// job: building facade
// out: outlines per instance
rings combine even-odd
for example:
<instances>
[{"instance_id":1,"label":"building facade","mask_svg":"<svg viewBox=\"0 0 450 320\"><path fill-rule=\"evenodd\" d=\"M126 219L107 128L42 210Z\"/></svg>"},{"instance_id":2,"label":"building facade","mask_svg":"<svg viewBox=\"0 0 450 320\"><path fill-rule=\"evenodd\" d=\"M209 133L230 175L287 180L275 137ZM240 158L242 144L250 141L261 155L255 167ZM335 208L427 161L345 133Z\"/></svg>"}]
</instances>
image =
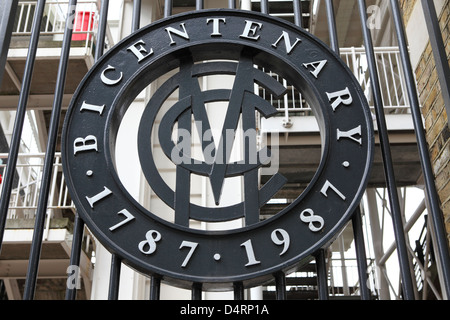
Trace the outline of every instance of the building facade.
<instances>
[{"instance_id":1,"label":"building facade","mask_svg":"<svg viewBox=\"0 0 450 320\"><path fill-rule=\"evenodd\" d=\"M18 1L8 0L2 3L0 97L2 200L1 208L0 299L122 299L126 300L167 299L310 299L447 300L450 289L448 251L450 236L449 181L449 146L448 93L449 20L450 4L448 0L432 1L435 14L427 15L426 1L262 0L227 1L223 0L141 0ZM70 117L69 106L80 92L79 86L104 56L113 51L115 46L145 27L175 15L219 8L270 15L311 34L338 56L351 71L367 101L375 134L373 163L360 205L331 242L287 272L276 273L273 278L253 286L236 281L231 289L221 290L194 282L179 286L159 274L139 271L108 247L79 215L67 171L63 144ZM274 197L259 209L259 221L269 220L290 206L309 186L322 161L324 142L322 127L311 95L278 74L261 66L260 70L288 91L281 99L259 82L247 90L276 109L276 115L262 118L259 112L252 123L259 152L266 145L279 152L277 170L288 180ZM128 109L123 111L114 141L114 161L118 179L136 203L168 223L178 223L176 210L166 203L139 164L142 150L136 143L145 130L140 123L169 82L180 78L176 67L173 72L163 73L131 95ZM151 154L164 183L175 193L180 183L190 181L187 203L214 211L218 197L213 183L201 175L184 180L178 169L165 154L161 137L151 136ZM202 76L196 85L204 91L234 90L237 74L216 66ZM235 206L252 201L245 197L247 178L231 177L222 185L221 206ZM184 94L182 89L175 89L159 102L160 113L154 115L155 131L163 132L171 108L176 107ZM190 219L189 228L213 233L242 228L246 222L239 218L220 223ZM227 122L227 103L212 97L206 105L208 125L220 127ZM246 157L245 124L242 118L237 125L245 138L230 149L230 162L237 162ZM160 53L143 41L128 48L133 57L142 60ZM207 162L204 141L197 136L189 147L191 157ZM166 32L173 42L194 39L181 23ZM273 41L273 47L285 48L288 54L298 43L286 36ZM289 249L287 232L278 228L271 238L274 243ZM242 34L252 41L258 38L258 24L249 24ZM258 262L249 241L242 244L250 264ZM105 82L119 83L114 67L108 66ZM209 25L217 37L224 21L216 19ZM262 186L270 183L270 177L260 173L253 178ZM80 152L95 148L85 139L76 146ZM194 254L196 246L189 240L179 249ZM101 104L84 105L88 113L100 113ZM316 60L308 67L319 74L323 66ZM356 133L340 131L348 140L359 141ZM331 188L341 199L346 197L330 183L324 194ZM151 252L151 245L144 242L140 252ZM152 233L147 241L159 242L159 234ZM219 141L221 136L213 131L209 141ZM432 33L431 18L437 21L439 28ZM91 196L91 207L103 195ZM276 63L265 61L260 65L276 67ZM345 105L344 93L336 96ZM85 176L95 176L96 170L88 171ZM154 73L165 68L156 65ZM175 55L164 63L180 58ZM129 217L122 211L120 217Z\"/></svg>"}]
</instances>

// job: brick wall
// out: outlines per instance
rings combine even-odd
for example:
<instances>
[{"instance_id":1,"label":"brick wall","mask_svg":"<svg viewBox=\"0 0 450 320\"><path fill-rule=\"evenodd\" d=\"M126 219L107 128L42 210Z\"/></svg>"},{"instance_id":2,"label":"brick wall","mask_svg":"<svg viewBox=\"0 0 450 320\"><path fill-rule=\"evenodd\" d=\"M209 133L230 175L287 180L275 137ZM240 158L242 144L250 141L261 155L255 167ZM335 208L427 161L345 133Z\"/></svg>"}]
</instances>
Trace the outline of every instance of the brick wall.
<instances>
[{"instance_id":1,"label":"brick wall","mask_svg":"<svg viewBox=\"0 0 450 320\"><path fill-rule=\"evenodd\" d=\"M417 0L400 0L399 3L399 5L402 11L405 25L407 24L411 15L413 9Z\"/></svg>"},{"instance_id":2,"label":"brick wall","mask_svg":"<svg viewBox=\"0 0 450 320\"><path fill-rule=\"evenodd\" d=\"M419 96L423 115L425 120L426 138L429 146L431 159L436 180L436 185L439 195L446 225L447 233L450 243L450 155L450 131L448 125L448 119L442 95L432 50L429 42L422 55L416 70L416 76L418 83ZM447 57L450 58L450 0L447 0L441 13L439 19L444 42L446 49ZM407 6L405 13L410 12L411 9Z\"/></svg>"}]
</instances>

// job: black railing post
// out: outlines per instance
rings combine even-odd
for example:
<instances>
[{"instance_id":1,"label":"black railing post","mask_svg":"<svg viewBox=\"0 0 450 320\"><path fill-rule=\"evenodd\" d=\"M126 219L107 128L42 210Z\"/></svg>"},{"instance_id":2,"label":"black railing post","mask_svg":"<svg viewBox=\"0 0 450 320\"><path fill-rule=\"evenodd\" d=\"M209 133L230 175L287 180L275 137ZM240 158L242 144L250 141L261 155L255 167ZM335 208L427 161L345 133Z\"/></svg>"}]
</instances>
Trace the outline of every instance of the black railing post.
<instances>
[{"instance_id":1,"label":"black railing post","mask_svg":"<svg viewBox=\"0 0 450 320\"><path fill-rule=\"evenodd\" d=\"M200 10L204 9L204 0L196 0L196 10Z\"/></svg>"},{"instance_id":2,"label":"black railing post","mask_svg":"<svg viewBox=\"0 0 450 320\"><path fill-rule=\"evenodd\" d=\"M320 249L316 254L315 258L316 266L317 281L318 289L318 296L319 300L329 300L328 284L326 256L325 253L325 249Z\"/></svg>"},{"instance_id":3,"label":"black railing post","mask_svg":"<svg viewBox=\"0 0 450 320\"><path fill-rule=\"evenodd\" d=\"M435 6L434 1L422 0L422 6L429 35L430 35L430 42L433 53L439 80L441 87L441 92L446 110L447 114L447 123L450 129L450 121L448 120L450 116L450 69L447 57L445 46L443 41L442 32L440 28Z\"/></svg>"},{"instance_id":4,"label":"black railing post","mask_svg":"<svg viewBox=\"0 0 450 320\"><path fill-rule=\"evenodd\" d=\"M398 2L395 0L390 0L391 8L396 31L397 35L402 63L410 104L419 152L429 205L429 209L432 219L437 242L436 244L441 261L443 273L443 280L445 284L443 289L447 293L447 297L450 297L450 257L448 244L448 240L446 236L443 219L443 215L440 209L439 200L434 180L433 172L423 126L422 117L419 104L417 90L410 60L403 22Z\"/></svg>"},{"instance_id":5,"label":"black railing post","mask_svg":"<svg viewBox=\"0 0 450 320\"><path fill-rule=\"evenodd\" d=\"M362 30L368 64L370 73L371 87L373 96L381 150L385 174L386 184L389 195L389 199L397 247L398 256L402 279L403 291L406 299L414 299L414 292L411 272L409 266L409 257L406 245L406 241L404 232L400 206L390 146L388 131L385 116L383 103L375 57L374 49L370 32L366 23L368 19L366 5L364 0L358 0Z\"/></svg>"},{"instance_id":6,"label":"black railing post","mask_svg":"<svg viewBox=\"0 0 450 320\"><path fill-rule=\"evenodd\" d=\"M150 281L150 300L159 300L160 298L160 292L161 284L161 280L159 276L151 276Z\"/></svg>"},{"instance_id":7,"label":"black railing post","mask_svg":"<svg viewBox=\"0 0 450 320\"><path fill-rule=\"evenodd\" d=\"M81 252L81 245L84 229L84 222L77 213L75 216L75 223L73 233L73 240L71 253L70 260L70 266L79 267ZM97 36L97 45L94 58L96 62L103 54L105 43L106 29L107 19L107 15L109 4L109 0L102 0L100 10L99 24ZM66 288L66 300L74 300L76 297L76 288Z\"/></svg>"},{"instance_id":8,"label":"black railing post","mask_svg":"<svg viewBox=\"0 0 450 320\"><path fill-rule=\"evenodd\" d=\"M330 46L339 56L340 50L338 40L336 24L334 9L333 1L331 0L325 0L327 13L327 20L329 32L329 36Z\"/></svg>"},{"instance_id":9,"label":"black railing post","mask_svg":"<svg viewBox=\"0 0 450 320\"><path fill-rule=\"evenodd\" d=\"M36 285L40 257L42 246L45 219L47 211L50 186L51 176L56 148L64 91L69 60L70 48L76 8L77 0L71 0L68 7L60 61L57 75L54 100L51 114L48 138L41 183L39 196L35 218L35 224L28 266L27 276L25 284L24 299L26 300L33 299ZM50 220L50 213L46 218Z\"/></svg>"},{"instance_id":10,"label":"black railing post","mask_svg":"<svg viewBox=\"0 0 450 320\"><path fill-rule=\"evenodd\" d=\"M80 274L80 260L82 248L82 243L84 227L84 221L80 218L78 214L76 214L74 223L72 243L69 267L76 268ZM65 299L68 300L76 300L77 287L72 284L69 284L70 279L68 279L66 288L66 292Z\"/></svg>"},{"instance_id":11,"label":"black railing post","mask_svg":"<svg viewBox=\"0 0 450 320\"><path fill-rule=\"evenodd\" d=\"M141 5L141 0L134 0L133 3L133 7L132 26L132 32L133 32L139 29L140 27Z\"/></svg>"},{"instance_id":12,"label":"black railing post","mask_svg":"<svg viewBox=\"0 0 450 320\"><path fill-rule=\"evenodd\" d=\"M286 289L286 277L284 273L280 271L281 272L277 272L274 276L275 277L276 295L276 299L279 300L286 300L287 296Z\"/></svg>"},{"instance_id":13,"label":"black railing post","mask_svg":"<svg viewBox=\"0 0 450 320\"><path fill-rule=\"evenodd\" d=\"M357 260L358 264L358 270L360 285L361 297L364 301L370 299L370 295L367 286L367 264L366 257L364 240L363 236L362 227L361 215L359 207L358 207L353 214L352 221L353 226ZM332 49L336 54L340 54L339 42L337 34L337 30L333 4L332 0L326 0L327 16L328 27L329 31L330 45Z\"/></svg>"},{"instance_id":14,"label":"black railing post","mask_svg":"<svg viewBox=\"0 0 450 320\"><path fill-rule=\"evenodd\" d=\"M172 0L165 0L164 9L164 17L168 17L172 15Z\"/></svg>"},{"instance_id":15,"label":"black railing post","mask_svg":"<svg viewBox=\"0 0 450 320\"><path fill-rule=\"evenodd\" d=\"M244 300L244 287L242 282L237 282L233 284L234 298L234 300Z\"/></svg>"},{"instance_id":16,"label":"black railing post","mask_svg":"<svg viewBox=\"0 0 450 320\"><path fill-rule=\"evenodd\" d=\"M119 296L120 273L121 269L121 261L120 257L113 253L111 257L111 261L110 278L108 296L108 300L117 300Z\"/></svg>"},{"instance_id":17,"label":"black railing post","mask_svg":"<svg viewBox=\"0 0 450 320\"><path fill-rule=\"evenodd\" d=\"M365 247L364 237L363 230L363 226L360 207L358 207L355 211L352 218L352 222L355 244L355 249L358 268L358 273L359 277L361 300L370 300L370 293L368 289L367 282L368 279L367 274L367 261Z\"/></svg>"},{"instance_id":18,"label":"black railing post","mask_svg":"<svg viewBox=\"0 0 450 320\"><path fill-rule=\"evenodd\" d=\"M192 300L202 300L202 283L194 283L192 286L191 292L191 296Z\"/></svg>"},{"instance_id":19,"label":"black railing post","mask_svg":"<svg viewBox=\"0 0 450 320\"><path fill-rule=\"evenodd\" d=\"M261 6L260 10L262 14L263 13L268 14L269 12L269 7L268 0L261 0Z\"/></svg>"},{"instance_id":20,"label":"black railing post","mask_svg":"<svg viewBox=\"0 0 450 320\"><path fill-rule=\"evenodd\" d=\"M99 16L99 21L97 37L96 39L97 43L95 54L95 61L96 61L103 55L105 46L106 29L107 21L107 17L109 5L109 0L102 0L101 3L100 11Z\"/></svg>"},{"instance_id":21,"label":"black railing post","mask_svg":"<svg viewBox=\"0 0 450 320\"><path fill-rule=\"evenodd\" d=\"M43 13L45 6L45 0L39 0L36 6L33 20L31 37L26 60L24 72L17 110L12 135L10 146L10 151L8 157L8 164L5 169L2 184L3 185L0 197L0 253L5 228L14 177L16 168L22 133L31 84L35 60L38 44Z\"/></svg>"},{"instance_id":22,"label":"black railing post","mask_svg":"<svg viewBox=\"0 0 450 320\"><path fill-rule=\"evenodd\" d=\"M301 0L293 0L294 21L294 23L298 26L303 29L303 16Z\"/></svg>"}]
</instances>

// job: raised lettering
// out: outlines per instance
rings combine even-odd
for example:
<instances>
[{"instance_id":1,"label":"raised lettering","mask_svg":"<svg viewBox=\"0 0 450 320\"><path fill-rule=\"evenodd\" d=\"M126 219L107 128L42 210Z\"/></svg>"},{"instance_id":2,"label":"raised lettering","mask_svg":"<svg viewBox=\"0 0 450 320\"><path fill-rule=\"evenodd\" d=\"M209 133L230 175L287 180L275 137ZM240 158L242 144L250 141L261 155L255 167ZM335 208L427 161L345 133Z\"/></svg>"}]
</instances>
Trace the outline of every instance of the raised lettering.
<instances>
[{"instance_id":1,"label":"raised lettering","mask_svg":"<svg viewBox=\"0 0 450 320\"><path fill-rule=\"evenodd\" d=\"M85 139L80 137L75 139L74 142L74 154L75 156L78 152L87 151L91 151L93 150L98 152L97 141L96 137L92 135L88 135Z\"/></svg>"},{"instance_id":2,"label":"raised lettering","mask_svg":"<svg viewBox=\"0 0 450 320\"><path fill-rule=\"evenodd\" d=\"M153 54L153 50L151 47L149 52L144 48L145 42L141 39L139 41L127 48L127 50L132 52L138 59L138 63L139 63L146 58L152 55ZM139 48L136 46L140 45Z\"/></svg>"},{"instance_id":3,"label":"raised lettering","mask_svg":"<svg viewBox=\"0 0 450 320\"><path fill-rule=\"evenodd\" d=\"M120 76L119 78L114 80L110 79L109 78L105 76L106 71L111 70L115 70L115 67L108 65L108 67L104 70L103 71L101 75L101 79L104 84L109 85L114 85L118 83L122 80L123 74L124 73L120 72Z\"/></svg>"},{"instance_id":4,"label":"raised lettering","mask_svg":"<svg viewBox=\"0 0 450 320\"><path fill-rule=\"evenodd\" d=\"M353 136L358 135L362 136L360 135L362 134L361 130L361 126L360 126L348 131L342 131L338 129L337 130L337 138L338 142L341 138L347 138L352 140L362 145L362 139L360 138L358 139Z\"/></svg>"},{"instance_id":5,"label":"raised lettering","mask_svg":"<svg viewBox=\"0 0 450 320\"><path fill-rule=\"evenodd\" d=\"M187 241L183 241L180 247L179 246L180 251L181 249L186 247L190 248L190 249L186 257L181 266L184 268L185 267L186 267L189 261L198 245L198 243Z\"/></svg>"},{"instance_id":6,"label":"raised lettering","mask_svg":"<svg viewBox=\"0 0 450 320\"><path fill-rule=\"evenodd\" d=\"M283 245L283 249L281 253L280 252L280 256L284 254L289 249L290 243L290 237L288 233L288 232L283 229L277 229L273 231L271 235L271 239L274 243L275 244L279 246ZM281 240L278 235L279 233L281 236Z\"/></svg>"},{"instance_id":7,"label":"raised lettering","mask_svg":"<svg viewBox=\"0 0 450 320\"><path fill-rule=\"evenodd\" d=\"M226 19L224 18L211 18L206 20L207 24L212 21L213 23L213 33L211 33L211 36L222 36L219 30L220 22L224 22L222 23L226 24Z\"/></svg>"},{"instance_id":8,"label":"raised lettering","mask_svg":"<svg viewBox=\"0 0 450 320\"><path fill-rule=\"evenodd\" d=\"M260 35L255 35L259 28L260 30L262 27L262 23L246 20L246 24L242 35L240 35L240 37L245 38L256 41L259 39Z\"/></svg>"},{"instance_id":9,"label":"raised lettering","mask_svg":"<svg viewBox=\"0 0 450 320\"><path fill-rule=\"evenodd\" d=\"M101 116L104 109L105 105L99 106L100 105L95 105L86 103L86 101L83 101L83 103L81 107L80 106L80 111L89 110L87 111L98 112Z\"/></svg>"},{"instance_id":10,"label":"raised lettering","mask_svg":"<svg viewBox=\"0 0 450 320\"><path fill-rule=\"evenodd\" d=\"M248 260L248 263L244 266L248 267L254 265L260 264L261 262L257 260L256 260L252 244L251 240L250 239L245 242L241 244L241 247L244 247L246 251Z\"/></svg>"},{"instance_id":11,"label":"raised lettering","mask_svg":"<svg viewBox=\"0 0 450 320\"><path fill-rule=\"evenodd\" d=\"M139 250L144 254L146 255L150 255L154 253L157 249L156 242L160 241L162 237L160 232L159 232L155 230L150 230L145 234L146 240L141 241L138 245ZM148 246L148 250L144 249Z\"/></svg>"},{"instance_id":12,"label":"raised lettering","mask_svg":"<svg viewBox=\"0 0 450 320\"><path fill-rule=\"evenodd\" d=\"M334 112L341 104L347 105L349 105L353 102L352 97L350 93L348 87L343 90L331 93L326 93L330 102L334 99L331 106L332 106Z\"/></svg>"},{"instance_id":13,"label":"raised lettering","mask_svg":"<svg viewBox=\"0 0 450 320\"><path fill-rule=\"evenodd\" d=\"M303 222L308 224L309 229L313 232L318 232L322 230L325 224L324 220L321 216L315 215L314 211L311 209L305 209L300 215L300 220Z\"/></svg>"},{"instance_id":14,"label":"raised lettering","mask_svg":"<svg viewBox=\"0 0 450 320\"><path fill-rule=\"evenodd\" d=\"M181 23L180 25L183 29L183 31L175 29L176 28L170 27L169 27L165 29L167 32L171 40L170 45L172 45L176 44L172 37L172 33L185 39L188 40L190 39L185 27L184 23Z\"/></svg>"},{"instance_id":15,"label":"raised lettering","mask_svg":"<svg viewBox=\"0 0 450 320\"><path fill-rule=\"evenodd\" d=\"M303 64L304 67L307 68L311 66L314 70L310 71L311 75L312 73L315 78L318 78L319 73L320 73L326 64L327 62L327 60L322 60L320 61L308 63Z\"/></svg>"},{"instance_id":16,"label":"raised lettering","mask_svg":"<svg viewBox=\"0 0 450 320\"><path fill-rule=\"evenodd\" d=\"M333 185L327 180L323 187L322 186L321 193L326 197L328 197L327 192L330 187L341 199L345 201L346 199L346 197Z\"/></svg>"},{"instance_id":17,"label":"raised lettering","mask_svg":"<svg viewBox=\"0 0 450 320\"><path fill-rule=\"evenodd\" d=\"M297 38L296 39L295 43L292 45L290 40L289 35L286 31L282 31L282 34L275 43L272 44L273 47L277 48L278 43L283 39L285 44L287 54L290 54L296 45L301 42L301 39Z\"/></svg>"},{"instance_id":18,"label":"raised lettering","mask_svg":"<svg viewBox=\"0 0 450 320\"><path fill-rule=\"evenodd\" d=\"M86 195L86 199L92 208L93 208L95 203L103 199L113 193L111 192L113 191L109 190L106 186L104 186L104 190L92 197L87 197Z\"/></svg>"},{"instance_id":19,"label":"raised lettering","mask_svg":"<svg viewBox=\"0 0 450 320\"><path fill-rule=\"evenodd\" d=\"M120 214L125 216L125 218L124 220L109 228L110 231L113 231L127 223L131 221L135 218L128 210L124 209L117 213L118 215Z\"/></svg>"}]
</instances>

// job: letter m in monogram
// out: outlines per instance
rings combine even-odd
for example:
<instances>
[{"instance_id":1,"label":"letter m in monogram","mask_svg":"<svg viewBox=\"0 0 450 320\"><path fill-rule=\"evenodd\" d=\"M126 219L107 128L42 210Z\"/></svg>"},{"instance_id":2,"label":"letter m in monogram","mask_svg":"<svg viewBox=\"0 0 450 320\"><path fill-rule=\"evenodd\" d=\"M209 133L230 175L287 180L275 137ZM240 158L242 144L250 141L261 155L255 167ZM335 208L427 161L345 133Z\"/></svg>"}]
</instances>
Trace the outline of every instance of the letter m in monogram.
<instances>
[{"instance_id":1,"label":"letter m in monogram","mask_svg":"<svg viewBox=\"0 0 450 320\"><path fill-rule=\"evenodd\" d=\"M265 148L258 151L256 147L256 112L267 118L274 115L278 112L269 102L254 94L255 83L261 85L276 97L281 98L288 91L283 85L262 71L254 67L252 55L243 50L238 61L214 61L194 63L192 56L185 57L180 60L179 72L158 89L166 92L156 95L149 103L161 104L157 96L167 96L178 88L179 99L165 114L161 121L158 133L161 146L164 152L176 165L176 185L173 195L166 191L158 193L158 185L155 192L175 211L175 224L188 226L191 219L209 222L229 221L238 218L245 217L246 225L257 223L259 219L259 210L287 181L280 173L275 174L263 187L259 188L258 169L270 159L270 151ZM191 173L208 177L216 207L201 207L190 202ZM226 207L221 204L225 178L242 176L244 194L240 203ZM214 89L202 91L199 82L199 78L210 75L233 75L234 79L231 89ZM206 104L214 102L228 102L222 129L213 127L208 117ZM191 158L191 136L192 130L196 130L201 140L201 148L204 160L195 160ZM240 136L243 157L240 161L230 162L233 146ZM177 124L177 144L172 141L174 124ZM221 136L215 141L211 133L217 128ZM238 130L242 130L243 135L237 135Z\"/></svg>"}]
</instances>

